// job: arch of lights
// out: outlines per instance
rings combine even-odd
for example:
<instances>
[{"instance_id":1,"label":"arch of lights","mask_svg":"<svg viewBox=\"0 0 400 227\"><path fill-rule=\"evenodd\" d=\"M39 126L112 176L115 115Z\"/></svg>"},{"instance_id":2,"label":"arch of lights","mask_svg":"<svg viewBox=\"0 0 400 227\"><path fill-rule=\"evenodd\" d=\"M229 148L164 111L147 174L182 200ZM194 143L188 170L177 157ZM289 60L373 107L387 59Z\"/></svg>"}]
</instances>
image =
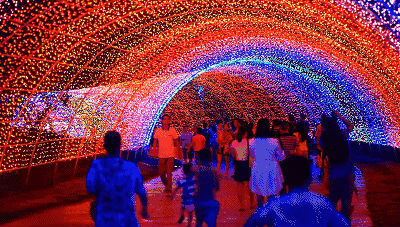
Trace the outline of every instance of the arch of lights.
<instances>
[{"instance_id":1,"label":"arch of lights","mask_svg":"<svg viewBox=\"0 0 400 227\"><path fill-rule=\"evenodd\" d=\"M37 2L13 1L0 3L1 15L0 59L1 63L0 172L61 160L85 157L101 152L101 137L106 130L117 129L123 134L125 149L136 148L147 144L160 114L164 111L171 111L179 123L186 121L195 122L200 117L210 118L224 115L244 117L254 119L266 115L271 118L283 118L289 113L305 112L312 121L333 110L338 110L354 122L356 127L351 139L400 147L400 122L399 43L398 6L390 1L386 2L341 1L181 1L110 1L106 2L66 1Z\"/></svg>"}]
</instances>

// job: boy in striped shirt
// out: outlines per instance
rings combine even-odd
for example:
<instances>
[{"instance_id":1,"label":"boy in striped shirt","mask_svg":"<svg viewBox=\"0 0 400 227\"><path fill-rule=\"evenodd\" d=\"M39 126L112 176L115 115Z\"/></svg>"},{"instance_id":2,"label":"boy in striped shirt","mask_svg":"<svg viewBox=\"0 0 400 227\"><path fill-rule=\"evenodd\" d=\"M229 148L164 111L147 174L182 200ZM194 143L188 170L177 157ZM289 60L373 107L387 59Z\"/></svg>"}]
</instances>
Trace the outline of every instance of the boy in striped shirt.
<instances>
[{"instance_id":1,"label":"boy in striped shirt","mask_svg":"<svg viewBox=\"0 0 400 227\"><path fill-rule=\"evenodd\" d=\"M177 182L177 187L172 194L171 199L171 201L179 188L182 188L182 199L181 216L178 221L179 225L183 222L184 218L184 214L185 210L187 210L189 219L188 220L188 226L191 226L194 208L194 203L193 201L195 189L195 180L194 175L192 169L192 163L188 163L183 165L183 171L185 175L185 178Z\"/></svg>"}]
</instances>

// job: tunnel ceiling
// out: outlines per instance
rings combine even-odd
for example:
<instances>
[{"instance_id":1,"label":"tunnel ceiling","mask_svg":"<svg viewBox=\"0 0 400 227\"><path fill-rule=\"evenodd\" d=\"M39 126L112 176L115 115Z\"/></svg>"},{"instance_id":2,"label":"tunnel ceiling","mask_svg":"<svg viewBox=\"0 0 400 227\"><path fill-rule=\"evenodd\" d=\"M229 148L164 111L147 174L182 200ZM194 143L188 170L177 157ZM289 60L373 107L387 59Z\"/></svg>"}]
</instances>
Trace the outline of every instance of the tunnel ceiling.
<instances>
[{"instance_id":1,"label":"tunnel ceiling","mask_svg":"<svg viewBox=\"0 0 400 227\"><path fill-rule=\"evenodd\" d=\"M1 97L0 134L0 172L66 159L85 157L101 152L101 137L107 129L116 129L123 134L124 149L136 148L147 144L160 114L164 111L173 112L178 121L195 121L197 117L212 118L223 115L253 118L266 115L272 118L283 118L289 113L306 112L312 121L330 110L338 110L354 122L356 127L351 139L396 146L400 146L399 83L399 6L390 1L252 1L66 1L3 1L0 5L0 71Z\"/></svg>"},{"instance_id":2,"label":"tunnel ceiling","mask_svg":"<svg viewBox=\"0 0 400 227\"><path fill-rule=\"evenodd\" d=\"M238 76L220 72L207 72L191 81L180 90L168 104L163 113L169 113L179 127L186 124L192 127L200 126L204 121L213 122L217 120L232 119L236 117L246 119L250 122L254 122L262 117L267 116L274 118L285 118L285 112L268 91L268 89L264 87Z\"/></svg>"}]
</instances>

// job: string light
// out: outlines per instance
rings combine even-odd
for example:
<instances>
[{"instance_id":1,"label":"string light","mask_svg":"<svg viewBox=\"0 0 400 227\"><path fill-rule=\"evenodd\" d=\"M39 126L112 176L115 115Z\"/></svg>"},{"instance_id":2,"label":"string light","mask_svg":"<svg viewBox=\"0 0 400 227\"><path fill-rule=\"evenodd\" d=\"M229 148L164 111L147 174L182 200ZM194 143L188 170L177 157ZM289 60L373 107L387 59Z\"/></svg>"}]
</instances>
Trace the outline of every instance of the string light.
<instances>
[{"instance_id":1,"label":"string light","mask_svg":"<svg viewBox=\"0 0 400 227\"><path fill-rule=\"evenodd\" d=\"M172 114L178 128L184 123L198 124L199 119L207 120L240 117L253 121L262 116L283 119L290 113L297 115L306 113L312 123L316 123L321 114L337 109L357 126L350 139L400 147L400 105L399 53L400 47L399 6L389 0L372 2L347 0L321 1L280 1L268 2L260 0L246 1L110 1L106 3L87 1L12 1L0 2L0 92L0 172L67 159L81 158L104 152L101 146L101 139L105 131L115 129L122 133L125 150L147 145L159 117L164 111Z\"/></svg>"}]
</instances>

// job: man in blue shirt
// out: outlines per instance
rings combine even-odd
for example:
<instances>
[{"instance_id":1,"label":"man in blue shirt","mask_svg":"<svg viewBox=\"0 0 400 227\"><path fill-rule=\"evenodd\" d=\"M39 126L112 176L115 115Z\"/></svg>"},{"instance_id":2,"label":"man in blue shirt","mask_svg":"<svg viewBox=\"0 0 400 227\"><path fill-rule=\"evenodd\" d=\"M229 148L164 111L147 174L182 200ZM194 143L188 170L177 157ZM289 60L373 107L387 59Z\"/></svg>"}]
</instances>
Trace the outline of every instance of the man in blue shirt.
<instances>
[{"instance_id":1,"label":"man in blue shirt","mask_svg":"<svg viewBox=\"0 0 400 227\"><path fill-rule=\"evenodd\" d=\"M293 156L286 159L282 162L282 168L285 181L289 188L289 193L270 198L266 204L255 211L255 212L248 220L244 226L261 226L265 225L272 226L305 226L309 227L318 226L350 226L349 220L335 210L331 202L323 196L309 191L308 187L311 181L311 174L310 163L306 158L298 156Z\"/></svg>"},{"instance_id":2,"label":"man in blue shirt","mask_svg":"<svg viewBox=\"0 0 400 227\"><path fill-rule=\"evenodd\" d=\"M99 159L93 160L90 168L87 174L86 183L87 190L89 194L95 194L96 198L96 207L95 226L139 226L135 213L135 193L139 195L143 207L142 214L143 218L148 218L147 209L147 201L146 192L143 185L143 180L137 165L119 158L121 142L121 137L119 133L115 131L108 131L104 137L104 147L107 152L107 157Z\"/></svg>"}]
</instances>

